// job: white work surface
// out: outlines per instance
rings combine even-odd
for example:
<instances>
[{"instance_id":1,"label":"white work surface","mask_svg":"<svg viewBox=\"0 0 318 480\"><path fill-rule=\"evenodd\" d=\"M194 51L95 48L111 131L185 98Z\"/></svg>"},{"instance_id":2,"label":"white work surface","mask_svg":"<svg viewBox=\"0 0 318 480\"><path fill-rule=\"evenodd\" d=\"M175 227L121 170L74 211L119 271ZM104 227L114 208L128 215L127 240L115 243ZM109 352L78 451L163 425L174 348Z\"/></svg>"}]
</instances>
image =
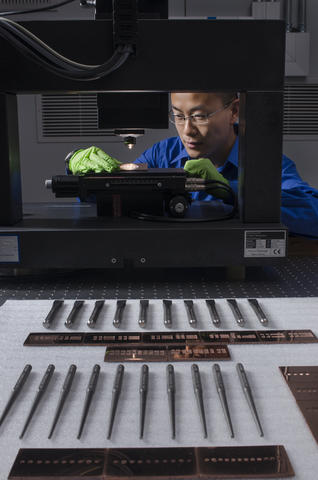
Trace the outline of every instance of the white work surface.
<instances>
[{"instance_id":1,"label":"white work surface","mask_svg":"<svg viewBox=\"0 0 318 480\"><path fill-rule=\"evenodd\" d=\"M216 390L212 373L212 362L198 362L201 374L208 431L208 439L203 438L191 377L191 362L174 363L176 378L176 440L171 439L166 387L166 363L149 363L149 389L144 438L139 440L139 382L141 363L126 363L123 386L111 439L106 439L113 381L117 363L103 363L105 347L23 347L23 343L30 332L48 332L41 324L53 304L50 300L9 301L0 308L0 377L1 382L0 409L1 413L12 389L25 364L30 363L33 368L27 383L0 430L0 480L6 480L19 448L85 448L209 446L284 445L294 469L296 480L311 480L316 478L318 466L318 447L278 367L287 366L318 365L318 344L278 345L229 345L232 360L218 362L221 367L236 438L230 438ZM271 329L311 329L318 336L318 298L266 298L258 300L269 319L268 327L262 327L246 299L237 299L239 307L247 320L244 329L262 330ZM41 378L50 362L54 364L56 369L48 389L23 439L19 437ZM47 438L66 372L72 362L78 366L71 392L51 440ZM236 371L236 362L244 363L264 432L263 439L259 435L242 391ZM93 366L97 363L102 367L96 391L81 439L76 439L85 396L85 391ZM112 326L117 300L105 300L95 331L120 331ZM139 300L128 300L120 330L125 331L141 331L138 325ZM162 300L150 300L147 330L164 332ZM218 330L212 324L205 300L195 299L194 303L198 318L197 328L201 330ZM225 299L218 299L216 303L222 319L221 330L240 330ZM173 300L174 330L193 330L188 323L183 300ZM94 300L87 300L78 317L73 331L92 331L86 324L94 305ZM73 304L73 300L67 300L59 311L51 331L71 332L63 324Z\"/></svg>"}]
</instances>

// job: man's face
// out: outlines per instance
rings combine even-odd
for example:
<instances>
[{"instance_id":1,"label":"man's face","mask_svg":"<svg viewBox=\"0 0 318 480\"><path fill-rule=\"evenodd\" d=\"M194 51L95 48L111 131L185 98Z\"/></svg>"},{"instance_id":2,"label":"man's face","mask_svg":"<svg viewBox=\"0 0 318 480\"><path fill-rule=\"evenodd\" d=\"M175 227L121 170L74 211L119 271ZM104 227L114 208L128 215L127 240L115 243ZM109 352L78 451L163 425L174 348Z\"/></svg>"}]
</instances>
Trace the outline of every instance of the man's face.
<instances>
[{"instance_id":1,"label":"man's face","mask_svg":"<svg viewBox=\"0 0 318 480\"><path fill-rule=\"evenodd\" d=\"M211 93L172 93L171 98L172 110L174 114L180 114L187 117L193 114L210 114L219 110L219 112L209 118L207 124L203 125L198 125L189 118L185 121L184 125L175 125L182 142L191 158L212 157L217 156L233 144L235 137L233 126L237 120L238 114L237 100L232 105L224 109L224 105L221 98L217 94Z\"/></svg>"}]
</instances>

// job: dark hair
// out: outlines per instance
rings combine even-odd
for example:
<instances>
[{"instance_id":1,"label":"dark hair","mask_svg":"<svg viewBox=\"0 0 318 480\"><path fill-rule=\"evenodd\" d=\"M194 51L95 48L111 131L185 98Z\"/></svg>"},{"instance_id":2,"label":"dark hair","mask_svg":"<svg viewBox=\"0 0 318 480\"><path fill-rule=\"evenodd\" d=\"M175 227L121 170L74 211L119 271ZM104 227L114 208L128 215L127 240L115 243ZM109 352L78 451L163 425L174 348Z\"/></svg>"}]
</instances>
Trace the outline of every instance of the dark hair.
<instances>
[{"instance_id":1,"label":"dark hair","mask_svg":"<svg viewBox=\"0 0 318 480\"><path fill-rule=\"evenodd\" d=\"M224 106L229 104L233 101L238 98L237 92L230 92L226 93L222 92L216 92L216 94L221 100Z\"/></svg>"}]
</instances>

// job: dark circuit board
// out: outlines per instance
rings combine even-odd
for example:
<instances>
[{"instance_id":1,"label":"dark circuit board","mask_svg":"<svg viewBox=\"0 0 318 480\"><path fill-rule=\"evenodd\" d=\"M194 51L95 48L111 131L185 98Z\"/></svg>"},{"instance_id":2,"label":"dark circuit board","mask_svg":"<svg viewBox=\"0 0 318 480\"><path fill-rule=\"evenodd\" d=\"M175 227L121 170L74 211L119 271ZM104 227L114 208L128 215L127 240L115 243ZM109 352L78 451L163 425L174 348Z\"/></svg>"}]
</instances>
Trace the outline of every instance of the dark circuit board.
<instances>
[{"instance_id":1,"label":"dark circuit board","mask_svg":"<svg viewBox=\"0 0 318 480\"><path fill-rule=\"evenodd\" d=\"M107 332L89 333L83 332L65 333L59 332L53 333L30 333L23 344L26 346L98 346L129 345L133 346L150 345L177 345L201 343L218 344L288 344L311 343L317 343L318 339L311 330L263 330L259 331L253 330L240 330L238 331L199 331L193 332L187 331L165 332L123 332L119 333Z\"/></svg>"},{"instance_id":2,"label":"dark circuit board","mask_svg":"<svg viewBox=\"0 0 318 480\"><path fill-rule=\"evenodd\" d=\"M158 345L160 346L142 345L137 347L133 346L115 346L107 347L104 359L105 362L122 362L126 361L139 362L166 362L187 361L230 360L230 353L226 345L213 345L201 343L202 344L184 345Z\"/></svg>"},{"instance_id":3,"label":"dark circuit board","mask_svg":"<svg viewBox=\"0 0 318 480\"><path fill-rule=\"evenodd\" d=\"M9 475L9 480L41 480L57 478L65 480L77 480L82 477L88 480L98 480L125 479L134 480L149 479L156 480L163 479L198 478L203 479L252 478L278 478L294 476L294 472L284 447L279 445L260 446L207 447L161 448L88 449L20 449Z\"/></svg>"},{"instance_id":4,"label":"dark circuit board","mask_svg":"<svg viewBox=\"0 0 318 480\"><path fill-rule=\"evenodd\" d=\"M318 443L318 366L286 366L284 367L279 367L282 374L296 401L298 406L302 413L317 443Z\"/></svg>"}]
</instances>

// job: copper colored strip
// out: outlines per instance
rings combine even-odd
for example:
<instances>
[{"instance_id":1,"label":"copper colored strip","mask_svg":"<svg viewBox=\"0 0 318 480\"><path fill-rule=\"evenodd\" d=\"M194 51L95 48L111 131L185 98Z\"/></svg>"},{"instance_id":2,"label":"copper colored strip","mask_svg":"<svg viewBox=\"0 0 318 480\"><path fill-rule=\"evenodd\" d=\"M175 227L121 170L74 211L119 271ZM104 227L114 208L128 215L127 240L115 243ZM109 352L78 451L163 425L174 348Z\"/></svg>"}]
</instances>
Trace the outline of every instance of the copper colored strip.
<instances>
[{"instance_id":1,"label":"copper colored strip","mask_svg":"<svg viewBox=\"0 0 318 480\"><path fill-rule=\"evenodd\" d=\"M318 366L299 366L295 367L291 366L279 367L295 399L297 404L305 419L317 443L318 443Z\"/></svg>"},{"instance_id":2,"label":"copper colored strip","mask_svg":"<svg viewBox=\"0 0 318 480\"><path fill-rule=\"evenodd\" d=\"M100 332L96 333L76 332L72 334L60 332L53 333L30 333L24 343L25 346L55 346L72 345L93 346L130 345L151 345L186 344L188 345L197 343L222 344L288 344L311 343L317 343L318 339L311 330L267 330L258 331L254 330L226 331L221 331L205 331L191 332L187 331L165 332L146 332L142 333L132 332L123 333L111 332Z\"/></svg>"},{"instance_id":3,"label":"copper colored strip","mask_svg":"<svg viewBox=\"0 0 318 480\"><path fill-rule=\"evenodd\" d=\"M230 353L226 345L195 344L191 346L187 345L167 345L149 346L140 345L139 347L126 345L122 346L113 346L107 347L104 359L105 362L122 362L126 361L139 362L165 362L188 361L221 360L226 360L230 359Z\"/></svg>"},{"instance_id":4,"label":"copper colored strip","mask_svg":"<svg viewBox=\"0 0 318 480\"><path fill-rule=\"evenodd\" d=\"M273 478L294 476L294 472L286 452L284 446L267 446L212 447L203 447L199 448L200 454L199 470L205 478L243 478L247 477Z\"/></svg>"},{"instance_id":5,"label":"copper colored strip","mask_svg":"<svg viewBox=\"0 0 318 480\"><path fill-rule=\"evenodd\" d=\"M23 479L28 480L42 480L56 478L63 480L77 480L82 477L88 480L140 480L148 479L157 480L161 479L200 478L204 479L251 478L278 478L295 476L284 446L273 446L214 447L158 448L79 449L23 449L19 451L9 476L9 480Z\"/></svg>"}]
</instances>

